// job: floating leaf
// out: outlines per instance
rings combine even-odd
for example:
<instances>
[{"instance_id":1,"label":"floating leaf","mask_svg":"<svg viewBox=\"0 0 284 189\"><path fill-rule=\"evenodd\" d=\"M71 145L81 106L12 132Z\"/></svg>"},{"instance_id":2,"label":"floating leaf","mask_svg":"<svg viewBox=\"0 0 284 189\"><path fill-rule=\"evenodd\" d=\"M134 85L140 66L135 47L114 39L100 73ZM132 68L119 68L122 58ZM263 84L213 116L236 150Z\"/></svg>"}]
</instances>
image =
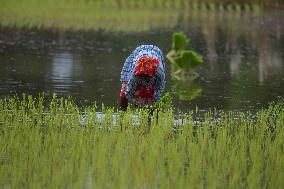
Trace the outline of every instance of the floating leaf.
<instances>
[{"instance_id":1,"label":"floating leaf","mask_svg":"<svg viewBox=\"0 0 284 189\"><path fill-rule=\"evenodd\" d=\"M186 49L190 41L190 40L184 33L180 32L175 32L172 37L172 49L176 51L181 51Z\"/></svg>"}]
</instances>

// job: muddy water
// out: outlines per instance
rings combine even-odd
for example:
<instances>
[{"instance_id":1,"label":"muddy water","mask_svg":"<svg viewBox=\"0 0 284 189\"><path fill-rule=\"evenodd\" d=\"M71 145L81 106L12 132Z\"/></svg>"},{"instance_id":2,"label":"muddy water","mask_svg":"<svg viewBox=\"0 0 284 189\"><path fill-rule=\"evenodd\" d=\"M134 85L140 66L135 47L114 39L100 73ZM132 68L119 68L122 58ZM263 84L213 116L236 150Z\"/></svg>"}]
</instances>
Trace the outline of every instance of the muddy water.
<instances>
[{"instance_id":1,"label":"muddy water","mask_svg":"<svg viewBox=\"0 0 284 189\"><path fill-rule=\"evenodd\" d=\"M119 78L121 69L124 61L132 50L137 46L143 44L154 44L160 47L165 54L171 49L171 34L175 31L184 31L191 39L190 48L196 51L204 56L204 64L195 70L201 75L193 81L178 81L172 79L171 66L167 61L166 91L172 93L175 108L185 111L193 109L197 106L201 109L208 110L213 108L238 111L257 110L267 106L271 102L284 96L284 14L280 11L257 16L241 15L230 20L224 16L217 15L213 18L205 15L195 18L189 15L173 28L156 29L148 32L134 32L130 33L97 31L64 31L49 29L32 29L0 28L0 94L1 98L13 95L19 95L23 93L35 95L42 92L49 96L55 93L61 96L72 96L80 105L87 105L95 102L99 104L103 103L108 106L117 106L120 86Z\"/></svg>"}]
</instances>

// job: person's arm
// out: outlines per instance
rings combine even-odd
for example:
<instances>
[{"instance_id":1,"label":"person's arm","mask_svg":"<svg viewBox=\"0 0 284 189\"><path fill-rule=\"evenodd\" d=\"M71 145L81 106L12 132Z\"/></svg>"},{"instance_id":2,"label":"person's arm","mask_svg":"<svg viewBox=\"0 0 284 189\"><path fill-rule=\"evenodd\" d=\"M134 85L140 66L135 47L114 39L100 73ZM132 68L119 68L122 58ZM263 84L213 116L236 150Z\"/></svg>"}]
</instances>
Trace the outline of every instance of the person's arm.
<instances>
[{"instance_id":1,"label":"person's arm","mask_svg":"<svg viewBox=\"0 0 284 189\"><path fill-rule=\"evenodd\" d=\"M120 95L120 110L125 111L127 110L128 104L128 100L126 96L126 94L127 84L128 84L133 72L134 66L134 59L137 53L137 49L135 49L127 58L124 63L121 73L120 81L122 82L122 87Z\"/></svg>"},{"instance_id":2,"label":"person's arm","mask_svg":"<svg viewBox=\"0 0 284 189\"><path fill-rule=\"evenodd\" d=\"M122 86L120 94L120 110L125 111L127 110L128 104L128 99L126 97L126 93L127 85L126 83L122 83Z\"/></svg>"},{"instance_id":3,"label":"person's arm","mask_svg":"<svg viewBox=\"0 0 284 189\"><path fill-rule=\"evenodd\" d=\"M126 111L128 104L128 99L134 99L134 95L137 84L137 78L136 76L132 76L129 80L127 84L125 83L122 84L122 87L120 95L120 109L124 111Z\"/></svg>"},{"instance_id":4,"label":"person's arm","mask_svg":"<svg viewBox=\"0 0 284 189\"><path fill-rule=\"evenodd\" d=\"M122 111L126 111L128 106L128 99L125 97L120 97L120 110Z\"/></svg>"}]
</instances>

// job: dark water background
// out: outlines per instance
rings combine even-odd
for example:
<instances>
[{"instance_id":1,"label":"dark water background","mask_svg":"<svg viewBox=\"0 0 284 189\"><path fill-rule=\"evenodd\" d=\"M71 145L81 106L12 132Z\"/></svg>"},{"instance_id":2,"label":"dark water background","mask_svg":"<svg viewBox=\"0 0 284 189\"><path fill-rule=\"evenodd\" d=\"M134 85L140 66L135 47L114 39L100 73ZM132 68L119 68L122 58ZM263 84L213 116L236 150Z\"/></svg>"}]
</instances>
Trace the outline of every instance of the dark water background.
<instances>
[{"instance_id":1,"label":"dark water background","mask_svg":"<svg viewBox=\"0 0 284 189\"><path fill-rule=\"evenodd\" d=\"M48 97L55 93L62 97L71 96L80 105L88 105L95 102L99 104L103 103L107 106L118 106L118 96L120 88L120 72L124 61L135 47L142 44L154 44L160 47L165 54L171 49L171 34L176 31L184 31L191 39L190 48L204 56L204 64L195 70L201 76L192 82L174 81L171 77L171 66L167 61L166 80L166 90L172 94L175 108L184 111L198 107L204 110L208 110L213 108L238 111L257 110L267 107L270 102L277 100L284 96L284 15L282 11L272 11L263 15L253 16L240 16L231 22L222 17L222 20L217 16L213 18L209 16L204 19L187 19L187 23L180 22L173 28L154 29L147 32L113 32L101 30L97 31L65 31L50 29L0 28L0 97L3 98L24 93L36 96L43 91Z\"/></svg>"}]
</instances>

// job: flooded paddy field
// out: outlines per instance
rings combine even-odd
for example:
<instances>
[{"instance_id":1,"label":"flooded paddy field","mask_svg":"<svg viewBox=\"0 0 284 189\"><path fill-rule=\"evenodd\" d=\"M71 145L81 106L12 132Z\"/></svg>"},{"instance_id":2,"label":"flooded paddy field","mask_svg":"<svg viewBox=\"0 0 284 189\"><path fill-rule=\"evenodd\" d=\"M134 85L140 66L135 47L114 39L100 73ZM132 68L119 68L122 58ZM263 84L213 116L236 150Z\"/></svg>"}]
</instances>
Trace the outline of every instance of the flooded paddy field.
<instances>
[{"instance_id":1,"label":"flooded paddy field","mask_svg":"<svg viewBox=\"0 0 284 189\"><path fill-rule=\"evenodd\" d=\"M67 97L71 96L82 105L89 105L94 103L117 107L118 95L120 88L119 78L122 66L126 58L135 47L142 44L154 44L160 47L165 55L170 49L172 31L183 30L191 39L190 47L204 56L204 64L195 70L201 75L194 81L179 81L172 79L171 66L167 61L166 78L166 91L171 93L174 98L174 105L178 110L187 111L196 107L206 110L215 108L225 110L234 110L238 111L257 110L268 106L269 102L274 101L282 97L284 92L283 40L284 42L283 11L262 13L265 15L236 14L228 18L224 15L202 15L196 18L192 15L183 15L182 19L173 27L136 32L110 31L101 30L97 31L69 31L57 29L33 28L29 29L12 27L0 29L0 53L1 57L0 94L3 97L11 95L22 95L22 93L37 95L42 92L50 96L54 93Z\"/></svg>"},{"instance_id":2,"label":"flooded paddy field","mask_svg":"<svg viewBox=\"0 0 284 189\"><path fill-rule=\"evenodd\" d=\"M199 188L282 188L284 184L284 106L283 102L284 90L284 18L283 5L276 0L251 2L243 0L240 4L229 1L178 1L162 0L136 1L114 0L96 1L50 0L43 2L32 0L12 0L0 2L0 188ZM194 70L199 76L191 80L175 79L173 65L166 59L166 87L165 92L170 94L173 102L169 105L163 104L151 115L148 110L136 110L130 109L126 112L117 111L121 84L119 80L123 64L129 53L142 44L153 44L161 48L165 55L171 50L172 34L181 30L191 39L188 48L203 56L204 62Z\"/></svg>"}]
</instances>

